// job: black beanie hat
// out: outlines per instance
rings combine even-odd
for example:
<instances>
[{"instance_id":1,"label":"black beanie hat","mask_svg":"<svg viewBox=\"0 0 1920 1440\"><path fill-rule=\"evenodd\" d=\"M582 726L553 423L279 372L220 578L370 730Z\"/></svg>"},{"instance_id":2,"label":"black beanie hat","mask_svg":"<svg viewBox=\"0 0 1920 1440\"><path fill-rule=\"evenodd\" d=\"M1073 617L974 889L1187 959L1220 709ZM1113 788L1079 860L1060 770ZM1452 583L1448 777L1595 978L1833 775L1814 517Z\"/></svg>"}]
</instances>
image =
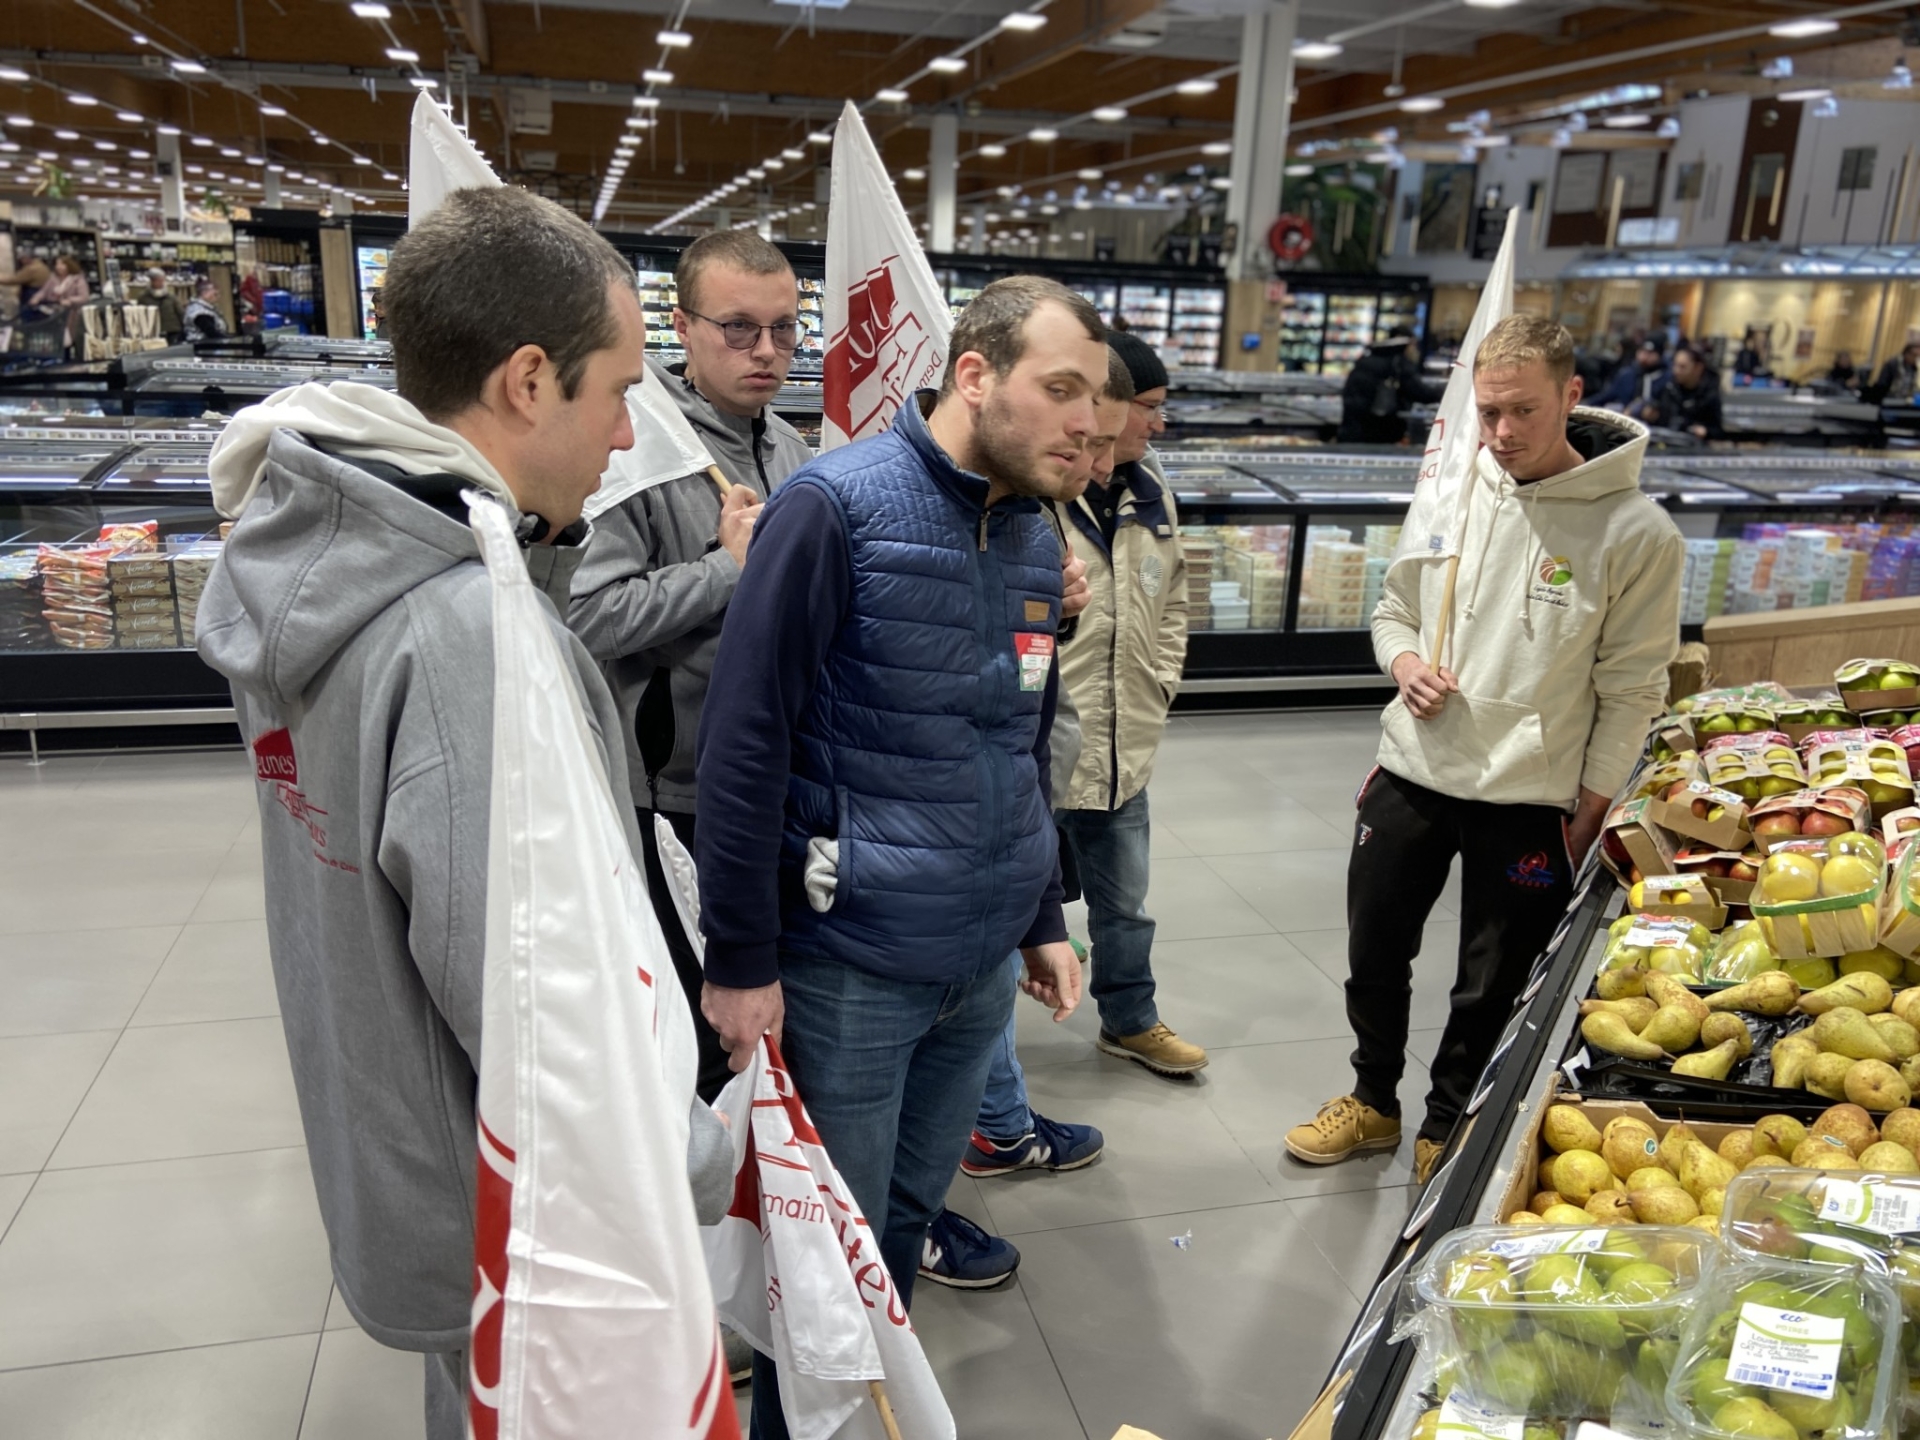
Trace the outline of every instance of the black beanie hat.
<instances>
[{"instance_id":1,"label":"black beanie hat","mask_svg":"<svg viewBox=\"0 0 1920 1440\"><path fill-rule=\"evenodd\" d=\"M1155 351L1141 339L1129 332L1110 330L1107 337L1110 348L1119 356L1129 372L1137 393L1169 385L1169 378L1166 367Z\"/></svg>"}]
</instances>

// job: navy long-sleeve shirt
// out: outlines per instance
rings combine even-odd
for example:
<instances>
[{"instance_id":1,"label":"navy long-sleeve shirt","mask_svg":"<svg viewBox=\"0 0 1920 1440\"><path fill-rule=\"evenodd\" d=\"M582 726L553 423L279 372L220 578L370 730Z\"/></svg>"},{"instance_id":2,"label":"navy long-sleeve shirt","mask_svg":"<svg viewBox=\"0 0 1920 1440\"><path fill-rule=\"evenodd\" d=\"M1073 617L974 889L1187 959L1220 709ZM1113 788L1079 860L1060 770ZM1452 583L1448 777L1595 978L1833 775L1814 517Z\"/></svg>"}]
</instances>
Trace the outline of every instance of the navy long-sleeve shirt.
<instances>
[{"instance_id":1,"label":"navy long-sleeve shirt","mask_svg":"<svg viewBox=\"0 0 1920 1440\"><path fill-rule=\"evenodd\" d=\"M781 931L779 865L794 732L807 710L827 655L849 612L853 571L845 527L831 497L814 485L796 485L778 492L757 523L745 567L729 609L697 739L701 813L696 838L708 980L726 988L756 988L779 980L778 942ZM1066 939L1062 888L1057 863L1022 948ZM1033 751L1041 796L1052 796L1048 740L1057 703L1058 665L1049 669Z\"/></svg>"}]
</instances>

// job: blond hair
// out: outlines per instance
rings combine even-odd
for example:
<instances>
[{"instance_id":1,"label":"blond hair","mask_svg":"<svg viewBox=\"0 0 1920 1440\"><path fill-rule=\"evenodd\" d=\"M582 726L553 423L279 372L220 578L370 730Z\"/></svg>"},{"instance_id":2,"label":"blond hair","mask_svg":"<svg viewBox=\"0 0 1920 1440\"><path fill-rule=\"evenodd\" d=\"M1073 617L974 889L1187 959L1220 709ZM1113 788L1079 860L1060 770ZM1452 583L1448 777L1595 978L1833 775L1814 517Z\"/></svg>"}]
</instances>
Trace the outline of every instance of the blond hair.
<instances>
[{"instance_id":1,"label":"blond hair","mask_svg":"<svg viewBox=\"0 0 1920 1440\"><path fill-rule=\"evenodd\" d=\"M1544 363L1555 383L1563 385L1572 377L1574 370L1574 346L1572 337L1565 327L1548 318L1526 314L1513 314L1495 324L1483 338L1474 356L1473 372L1476 376L1485 370L1523 367L1537 361Z\"/></svg>"}]
</instances>

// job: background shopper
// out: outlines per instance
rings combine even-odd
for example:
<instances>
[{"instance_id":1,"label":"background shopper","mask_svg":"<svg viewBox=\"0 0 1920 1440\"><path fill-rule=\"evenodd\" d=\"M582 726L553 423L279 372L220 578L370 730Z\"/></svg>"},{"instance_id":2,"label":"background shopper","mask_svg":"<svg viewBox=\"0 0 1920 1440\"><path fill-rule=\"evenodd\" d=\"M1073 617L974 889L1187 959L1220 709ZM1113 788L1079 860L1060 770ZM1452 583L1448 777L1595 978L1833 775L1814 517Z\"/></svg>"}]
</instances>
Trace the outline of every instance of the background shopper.
<instances>
[{"instance_id":1,"label":"background shopper","mask_svg":"<svg viewBox=\"0 0 1920 1440\"><path fill-rule=\"evenodd\" d=\"M1413 957L1456 854L1462 867L1459 966L1416 1145L1416 1180L1429 1178L1532 964L1567 907L1574 873L1599 833L1607 805L1638 762L1647 726L1665 700L1667 666L1677 649L1683 542L1671 519L1637 487L1648 432L1627 418L1580 407L1571 336L1554 321L1518 314L1490 328L1475 357L1473 375L1483 446L1465 483L1469 498L1450 641L1439 669L1444 560L1403 559L1390 570L1372 625L1376 658L1401 691L1384 713L1379 762L1361 788L1348 877L1348 1016L1356 1037L1354 1088L1286 1135L1286 1150L1303 1162L1328 1165L1363 1151L1398 1147L1401 1128L1397 1092L1406 1062Z\"/></svg>"},{"instance_id":2,"label":"background shopper","mask_svg":"<svg viewBox=\"0 0 1920 1440\"><path fill-rule=\"evenodd\" d=\"M135 303L156 307L158 313L157 326L159 334L170 344L178 344L184 335L185 323L181 306L172 292L166 272L158 267L147 271L147 289L133 298Z\"/></svg>"},{"instance_id":3,"label":"background shopper","mask_svg":"<svg viewBox=\"0 0 1920 1440\"><path fill-rule=\"evenodd\" d=\"M218 288L212 280L203 278L196 282L194 299L186 307L183 317L187 337L192 340L211 340L225 337L229 333L226 322L218 307Z\"/></svg>"},{"instance_id":4,"label":"background shopper","mask_svg":"<svg viewBox=\"0 0 1920 1440\"><path fill-rule=\"evenodd\" d=\"M1691 344L1683 344L1675 349L1670 372L1656 383L1650 397L1638 413L1643 422L1685 432L1700 440L1725 439L1719 375L1711 369L1703 353Z\"/></svg>"},{"instance_id":5,"label":"background shopper","mask_svg":"<svg viewBox=\"0 0 1920 1440\"><path fill-rule=\"evenodd\" d=\"M211 476L221 512L239 518L199 605L199 653L231 681L240 725L257 758L268 937L301 1114L338 1292L360 1328L385 1345L426 1352L429 1440L463 1437L474 1249L475 1095L480 1039L492 753L492 596L461 493L474 487L510 508L536 589L563 605L585 527L578 519L612 452L633 444L624 392L640 380L645 324L627 262L574 215L521 189L459 189L396 245L387 280L398 395L356 384L302 385L236 415L216 447ZM625 813L624 751L608 740L619 715L597 668L555 612L552 627ZM731 1193L731 1145L719 1123L696 1100L689 1160L702 1222L717 1221ZM532 292L521 279L535 272L551 283Z\"/></svg>"},{"instance_id":6,"label":"background shopper","mask_svg":"<svg viewBox=\"0 0 1920 1440\"><path fill-rule=\"evenodd\" d=\"M1342 385L1342 419L1336 439L1341 443L1398 444L1408 436L1407 413L1416 404L1438 401L1442 389L1422 379L1418 352L1410 330L1396 327L1386 341L1370 346L1367 354L1355 363Z\"/></svg>"}]
</instances>

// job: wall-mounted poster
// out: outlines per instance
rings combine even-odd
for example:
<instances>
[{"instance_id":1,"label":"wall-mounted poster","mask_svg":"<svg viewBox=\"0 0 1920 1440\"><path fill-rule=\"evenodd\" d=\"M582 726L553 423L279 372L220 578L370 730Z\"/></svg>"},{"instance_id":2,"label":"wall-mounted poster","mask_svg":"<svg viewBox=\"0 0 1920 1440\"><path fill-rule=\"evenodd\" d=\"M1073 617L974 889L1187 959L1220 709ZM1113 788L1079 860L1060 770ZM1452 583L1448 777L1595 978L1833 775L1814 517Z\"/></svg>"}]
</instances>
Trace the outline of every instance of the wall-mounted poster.
<instances>
[{"instance_id":1,"label":"wall-mounted poster","mask_svg":"<svg viewBox=\"0 0 1920 1440\"><path fill-rule=\"evenodd\" d=\"M1602 207L1602 187L1608 156L1603 152L1583 152L1579 153L1562 153L1558 166L1553 211L1557 214L1594 213Z\"/></svg>"},{"instance_id":2,"label":"wall-mounted poster","mask_svg":"<svg viewBox=\"0 0 1920 1440\"><path fill-rule=\"evenodd\" d=\"M1475 185L1476 167L1472 165L1429 163L1423 167L1418 219L1417 253L1450 253L1466 250L1469 238L1469 229L1476 200Z\"/></svg>"}]
</instances>

